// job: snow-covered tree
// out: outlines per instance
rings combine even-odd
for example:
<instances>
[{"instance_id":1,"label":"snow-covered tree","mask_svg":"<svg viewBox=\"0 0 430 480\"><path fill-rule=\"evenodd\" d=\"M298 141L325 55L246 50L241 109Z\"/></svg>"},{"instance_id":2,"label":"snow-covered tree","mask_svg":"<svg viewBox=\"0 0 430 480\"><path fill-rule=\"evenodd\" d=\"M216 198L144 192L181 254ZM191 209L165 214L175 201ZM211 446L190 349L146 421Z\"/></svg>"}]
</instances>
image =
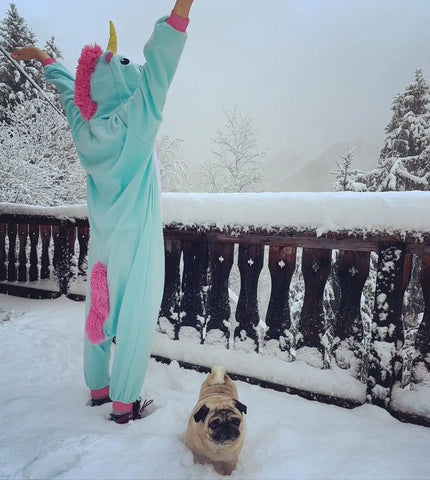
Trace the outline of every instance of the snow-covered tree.
<instances>
[{"instance_id":1,"label":"snow-covered tree","mask_svg":"<svg viewBox=\"0 0 430 480\"><path fill-rule=\"evenodd\" d=\"M407 86L405 92L396 96L392 104L393 116L386 128L386 139L377 165L375 169L362 176L370 191L393 191L430 190L430 85L423 75L422 70L418 69L415 75L415 82Z\"/></svg>"},{"instance_id":2,"label":"snow-covered tree","mask_svg":"<svg viewBox=\"0 0 430 480\"><path fill-rule=\"evenodd\" d=\"M40 80L40 85L44 93L51 102L55 104L58 109L65 114L65 110L60 101L58 92L55 87L53 83L46 81L44 74ZM48 55L60 62L63 58L62 52L55 42L55 39L52 35L49 40L47 40L43 49Z\"/></svg>"},{"instance_id":3,"label":"snow-covered tree","mask_svg":"<svg viewBox=\"0 0 430 480\"><path fill-rule=\"evenodd\" d=\"M67 123L46 103L45 96L61 111L57 90L46 82L40 63L34 60L20 63L21 70L8 56L14 49L38 43L36 37L19 14L15 4L11 3L5 18L0 23L0 44L2 51L0 58L0 200L14 202L35 203L41 205L59 205L63 203L80 202L85 200L85 174L80 166ZM43 47L47 53L61 60L61 53L52 36ZM22 70L31 78L38 88L23 74Z\"/></svg>"},{"instance_id":4,"label":"snow-covered tree","mask_svg":"<svg viewBox=\"0 0 430 480\"><path fill-rule=\"evenodd\" d=\"M171 139L168 135L165 135L156 139L155 146L159 162L162 190L167 192L184 191L188 176L187 165L178 157L178 153L182 140L178 138Z\"/></svg>"},{"instance_id":5,"label":"snow-covered tree","mask_svg":"<svg viewBox=\"0 0 430 480\"><path fill-rule=\"evenodd\" d=\"M6 115L9 120L0 123L0 201L33 204L48 206L85 202L86 194L86 175L79 162L68 125L52 108L43 108L42 100L38 99L20 101L14 108L10 106L6 107Z\"/></svg>"},{"instance_id":6,"label":"snow-covered tree","mask_svg":"<svg viewBox=\"0 0 430 480\"><path fill-rule=\"evenodd\" d=\"M36 95L36 89L22 74L16 67L14 67L4 55L0 53L0 121L5 120L6 107L9 105L14 106L17 102L21 101L25 98L34 98ZM15 49L36 44L36 37L26 24L23 18L19 14L15 4L11 3L6 16L0 23L0 45L8 54ZM43 76L39 62L33 60L25 63L24 69L39 85L42 80Z\"/></svg>"},{"instance_id":7,"label":"snow-covered tree","mask_svg":"<svg viewBox=\"0 0 430 480\"><path fill-rule=\"evenodd\" d=\"M53 84L46 81L41 64L37 60L32 60L25 62L20 62L20 67L35 83L39 88L35 87L31 82L19 69L14 62L7 58L3 52L0 52L0 122L6 119L5 114L7 106L13 106L24 99L30 99L38 97L47 97L49 101L55 105L60 111L65 112L59 100L59 95ZM26 24L23 18L19 14L15 4L11 3L5 19L0 24L0 45L6 54L10 54L15 49L28 45L33 45L37 43L36 37ZM45 43L44 49L49 55L61 60L62 56L53 36Z\"/></svg>"},{"instance_id":8,"label":"snow-covered tree","mask_svg":"<svg viewBox=\"0 0 430 480\"><path fill-rule=\"evenodd\" d=\"M43 74L40 87L43 89L44 93L53 104L65 115L65 110L61 103L59 98L59 94L55 87L53 83L47 82ZM63 56L61 50L57 45L53 36L52 36L46 42L43 49L48 55L55 59L59 61L63 60Z\"/></svg>"},{"instance_id":9,"label":"snow-covered tree","mask_svg":"<svg viewBox=\"0 0 430 480\"><path fill-rule=\"evenodd\" d=\"M254 117L249 113L243 114L237 105L231 113L225 111L226 122L224 126L216 128L216 136L211 142L214 146L213 153L215 158L205 162L202 169L202 174L208 190L214 192L236 192L257 191L261 190L265 176L259 160L266 154L258 149L257 133Z\"/></svg>"},{"instance_id":10,"label":"snow-covered tree","mask_svg":"<svg viewBox=\"0 0 430 480\"><path fill-rule=\"evenodd\" d=\"M353 157L355 148L351 148L348 144L347 152L341 156L342 161L337 163L339 169L335 172L331 172L336 176L336 180L333 185L334 190L339 191L366 191L366 185L360 181L360 176L363 172L352 168Z\"/></svg>"},{"instance_id":11,"label":"snow-covered tree","mask_svg":"<svg viewBox=\"0 0 430 480\"><path fill-rule=\"evenodd\" d=\"M64 59L63 58L62 53L58 46L57 46L55 42L55 39L52 35L49 40L46 41L45 45L43 50L50 56L58 60Z\"/></svg>"}]
</instances>

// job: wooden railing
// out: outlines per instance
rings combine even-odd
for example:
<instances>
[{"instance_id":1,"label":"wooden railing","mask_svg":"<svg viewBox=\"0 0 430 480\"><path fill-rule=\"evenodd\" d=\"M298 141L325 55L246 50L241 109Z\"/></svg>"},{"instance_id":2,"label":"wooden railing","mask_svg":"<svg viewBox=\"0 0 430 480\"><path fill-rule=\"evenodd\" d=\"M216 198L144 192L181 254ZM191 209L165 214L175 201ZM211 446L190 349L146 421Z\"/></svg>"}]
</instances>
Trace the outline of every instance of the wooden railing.
<instances>
[{"instance_id":1,"label":"wooden railing","mask_svg":"<svg viewBox=\"0 0 430 480\"><path fill-rule=\"evenodd\" d=\"M315 231L289 227L275 232L247 227L246 231L175 225L166 225L165 230L165 286L153 356L160 361L176 360L183 366L206 370L215 362L224 362L233 377L314 399L349 407L357 406L367 401L385 408L400 419L430 426L430 386L423 383L423 371L430 371L430 232L420 232L419 238L415 235L380 232L365 233L329 232L318 236ZM85 214L71 218L38 212L0 213L0 292L32 298L54 298L63 294L78 301L85 299L86 259L90 231ZM402 317L403 298L410 281L413 262L420 264L419 283L423 298L423 314L412 329L405 327ZM328 318L324 303L324 292L330 275L334 270L340 298L332 318ZM376 257L374 294L370 303L371 319L367 322L363 315L363 291L372 267L371 254ZM304 292L298 317L293 320L290 309L291 294L297 273L302 275ZM267 307L263 313L259 303L260 289L267 290ZM230 286L235 280L238 286L237 299ZM260 280L264 268L266 279Z\"/></svg>"}]
</instances>

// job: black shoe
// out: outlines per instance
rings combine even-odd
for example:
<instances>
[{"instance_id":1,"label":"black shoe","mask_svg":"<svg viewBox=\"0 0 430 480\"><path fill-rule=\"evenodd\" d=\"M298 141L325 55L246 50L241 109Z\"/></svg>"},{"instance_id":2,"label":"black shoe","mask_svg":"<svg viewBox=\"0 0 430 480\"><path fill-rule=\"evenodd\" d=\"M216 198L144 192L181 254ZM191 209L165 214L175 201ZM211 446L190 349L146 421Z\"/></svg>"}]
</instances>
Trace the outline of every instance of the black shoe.
<instances>
[{"instance_id":1,"label":"black shoe","mask_svg":"<svg viewBox=\"0 0 430 480\"><path fill-rule=\"evenodd\" d=\"M92 407L102 405L106 403L112 402L111 398L108 396L104 396L106 397L96 398L98 399L91 398L87 404L88 405Z\"/></svg>"},{"instance_id":2,"label":"black shoe","mask_svg":"<svg viewBox=\"0 0 430 480\"><path fill-rule=\"evenodd\" d=\"M133 403L132 411L117 415L112 413L110 415L110 420L112 420L119 424L125 424L132 420L136 420L140 419L144 417L144 409L154 402L152 399L148 401L145 399L141 405L141 396Z\"/></svg>"}]
</instances>

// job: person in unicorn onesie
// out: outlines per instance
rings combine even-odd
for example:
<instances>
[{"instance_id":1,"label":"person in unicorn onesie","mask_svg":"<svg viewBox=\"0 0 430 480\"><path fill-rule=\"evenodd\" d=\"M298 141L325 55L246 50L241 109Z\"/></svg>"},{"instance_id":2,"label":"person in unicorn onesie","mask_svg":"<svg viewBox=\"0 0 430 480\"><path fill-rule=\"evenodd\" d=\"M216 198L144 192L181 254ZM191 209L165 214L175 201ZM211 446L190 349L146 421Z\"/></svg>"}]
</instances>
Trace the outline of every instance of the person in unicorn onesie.
<instances>
[{"instance_id":1,"label":"person in unicorn onesie","mask_svg":"<svg viewBox=\"0 0 430 480\"><path fill-rule=\"evenodd\" d=\"M90 228L89 264L90 280L87 287L86 320L84 347L84 371L86 383L91 391L90 406L96 406L113 401L110 419L120 424L143 418L143 410L149 402L141 402L140 394L148 364L164 286L164 250L159 173L154 147L155 138L162 119L162 113L168 89L174 76L187 37L186 30L193 0L177 0L169 17L165 17L156 22L153 34L144 47L145 64L140 67L116 52L116 34L112 23L108 48L105 52L96 44L84 47L77 67L76 78L62 65L36 47L30 46L11 52L15 60L37 59L43 63L46 79L54 84L60 93L60 99L65 109L80 160L87 173L87 197ZM116 340L115 355L110 369L111 345L115 336Z\"/></svg>"}]
</instances>

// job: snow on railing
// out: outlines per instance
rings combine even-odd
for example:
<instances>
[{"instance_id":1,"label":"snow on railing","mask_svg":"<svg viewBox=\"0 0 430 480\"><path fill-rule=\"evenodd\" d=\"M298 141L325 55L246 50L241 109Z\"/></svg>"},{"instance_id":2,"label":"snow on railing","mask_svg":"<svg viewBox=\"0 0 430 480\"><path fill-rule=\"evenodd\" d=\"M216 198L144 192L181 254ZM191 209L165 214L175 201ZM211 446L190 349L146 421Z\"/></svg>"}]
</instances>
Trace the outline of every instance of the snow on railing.
<instances>
[{"instance_id":1,"label":"snow on railing","mask_svg":"<svg viewBox=\"0 0 430 480\"><path fill-rule=\"evenodd\" d=\"M223 363L235 377L315 399L351 407L368 401L386 408L401 419L430 425L430 228L426 219L430 197L428 192L371 194L339 193L223 194L163 194L166 273L164 296L152 355L159 360L177 360L182 365L205 370L215 363ZM85 298L86 260L89 236L86 205L49 208L4 204L0 205L0 292L37 298L55 297L63 294L78 300Z\"/></svg>"}]
</instances>

